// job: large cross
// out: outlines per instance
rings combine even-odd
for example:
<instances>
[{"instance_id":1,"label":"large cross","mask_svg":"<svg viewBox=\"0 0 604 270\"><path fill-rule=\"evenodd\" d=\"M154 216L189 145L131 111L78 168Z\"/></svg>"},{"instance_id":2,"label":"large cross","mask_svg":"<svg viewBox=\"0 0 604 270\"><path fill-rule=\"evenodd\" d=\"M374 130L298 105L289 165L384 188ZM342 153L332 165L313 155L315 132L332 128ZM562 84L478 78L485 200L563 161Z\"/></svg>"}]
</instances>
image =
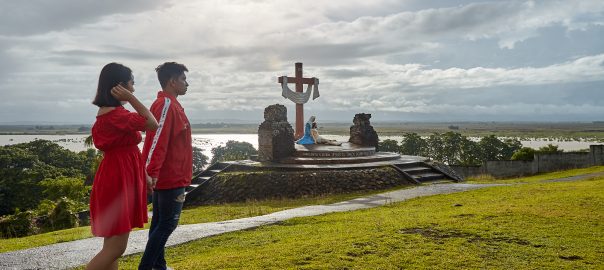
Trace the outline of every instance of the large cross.
<instances>
[{"instance_id":1,"label":"large cross","mask_svg":"<svg viewBox=\"0 0 604 270\"><path fill-rule=\"evenodd\" d=\"M303 93L303 84L313 85L315 82L315 78L303 78L303 72L302 63L295 63L295 77L287 77L287 83L296 83L296 93ZM304 133L304 117L303 104L296 104L296 117L295 134L295 138L298 139L302 137ZM283 83L283 77L278 77L278 83Z\"/></svg>"}]
</instances>

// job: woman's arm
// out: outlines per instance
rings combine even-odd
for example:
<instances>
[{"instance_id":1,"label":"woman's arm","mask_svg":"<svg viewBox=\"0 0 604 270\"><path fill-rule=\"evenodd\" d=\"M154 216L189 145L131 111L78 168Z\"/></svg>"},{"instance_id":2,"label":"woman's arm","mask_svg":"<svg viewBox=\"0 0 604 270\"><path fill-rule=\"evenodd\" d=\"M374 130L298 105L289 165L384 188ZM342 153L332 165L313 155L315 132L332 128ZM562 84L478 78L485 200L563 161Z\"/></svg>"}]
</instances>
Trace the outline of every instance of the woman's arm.
<instances>
[{"instance_id":1,"label":"woman's arm","mask_svg":"<svg viewBox=\"0 0 604 270\"><path fill-rule=\"evenodd\" d=\"M125 101L129 102L139 115L143 116L146 120L146 125L145 123L146 130L155 131L158 127L158 122L150 111L128 90L120 85L118 85L111 89L111 94L117 99L121 101Z\"/></svg>"}]
</instances>

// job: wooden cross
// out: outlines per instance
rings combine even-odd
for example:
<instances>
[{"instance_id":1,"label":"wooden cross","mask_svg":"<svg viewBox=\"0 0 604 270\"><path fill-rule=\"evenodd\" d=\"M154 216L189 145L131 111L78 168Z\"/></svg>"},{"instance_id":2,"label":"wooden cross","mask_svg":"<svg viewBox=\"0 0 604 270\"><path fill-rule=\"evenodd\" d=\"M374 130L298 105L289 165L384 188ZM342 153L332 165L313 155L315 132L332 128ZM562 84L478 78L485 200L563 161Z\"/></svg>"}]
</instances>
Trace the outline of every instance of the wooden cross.
<instances>
[{"instance_id":1,"label":"wooden cross","mask_svg":"<svg viewBox=\"0 0 604 270\"><path fill-rule=\"evenodd\" d=\"M295 63L295 77L287 77L287 83L296 83L296 92L303 93L303 84L314 85L314 78L303 78L303 72L302 63ZM297 139L301 138L304 134L304 119L303 104L296 104L296 113L295 138ZM284 78L280 77L278 79L278 83L282 83Z\"/></svg>"}]
</instances>

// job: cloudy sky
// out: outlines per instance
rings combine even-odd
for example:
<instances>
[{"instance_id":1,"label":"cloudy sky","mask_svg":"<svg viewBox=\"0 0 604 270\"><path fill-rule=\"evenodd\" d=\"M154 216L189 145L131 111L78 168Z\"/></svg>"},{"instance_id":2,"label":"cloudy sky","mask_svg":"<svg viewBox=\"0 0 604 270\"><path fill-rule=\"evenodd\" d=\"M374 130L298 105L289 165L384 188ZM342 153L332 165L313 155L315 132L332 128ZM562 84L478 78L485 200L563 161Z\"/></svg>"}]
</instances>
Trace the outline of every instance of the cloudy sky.
<instances>
[{"instance_id":1,"label":"cloudy sky","mask_svg":"<svg viewBox=\"0 0 604 270\"><path fill-rule=\"evenodd\" d=\"M350 121L356 112L373 113L372 121L604 121L604 1L554 1L360 0L300 1L296 0L169 1L149 0L38 0L22 1L0 0L0 123L48 122L91 124L97 111L91 103L102 66L110 62L120 62L134 69L136 95L149 105L160 88L153 68L166 61L176 61L188 65L189 93L179 98L193 123L229 119L238 119L260 123L265 106L277 103L286 105L293 121L293 103L283 98L277 77L285 75L294 76L294 62L303 62L305 77L319 77L321 97L305 105L306 116L312 113L321 121Z\"/></svg>"}]
</instances>

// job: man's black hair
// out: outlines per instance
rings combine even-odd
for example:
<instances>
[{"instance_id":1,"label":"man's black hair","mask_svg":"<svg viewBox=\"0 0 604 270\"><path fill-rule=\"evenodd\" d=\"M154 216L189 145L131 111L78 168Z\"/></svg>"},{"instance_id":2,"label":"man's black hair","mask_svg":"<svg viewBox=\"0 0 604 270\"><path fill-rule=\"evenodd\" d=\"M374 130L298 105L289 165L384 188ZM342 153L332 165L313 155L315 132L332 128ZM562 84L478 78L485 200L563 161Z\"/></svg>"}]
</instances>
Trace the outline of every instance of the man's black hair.
<instances>
[{"instance_id":1,"label":"man's black hair","mask_svg":"<svg viewBox=\"0 0 604 270\"><path fill-rule=\"evenodd\" d=\"M158 79L162 88L165 88L168 83L169 79L175 78L188 71L187 67L185 65L174 62L166 62L155 69L157 73L158 77Z\"/></svg>"}]
</instances>

